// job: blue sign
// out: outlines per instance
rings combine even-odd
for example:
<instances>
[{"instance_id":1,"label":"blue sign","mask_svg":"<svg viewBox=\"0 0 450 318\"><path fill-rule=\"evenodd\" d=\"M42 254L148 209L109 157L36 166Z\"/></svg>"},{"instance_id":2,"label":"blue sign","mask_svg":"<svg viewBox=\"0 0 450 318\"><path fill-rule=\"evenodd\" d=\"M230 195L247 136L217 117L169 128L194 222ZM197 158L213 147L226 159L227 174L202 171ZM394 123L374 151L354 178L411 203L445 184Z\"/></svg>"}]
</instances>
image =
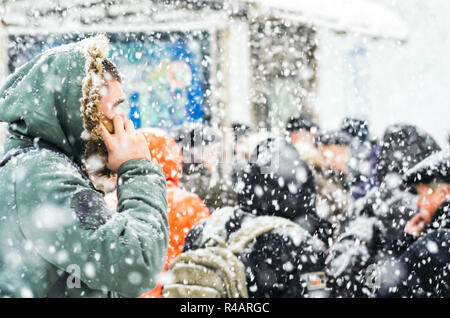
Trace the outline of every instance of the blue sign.
<instances>
[{"instance_id":1,"label":"blue sign","mask_svg":"<svg viewBox=\"0 0 450 318\"><path fill-rule=\"evenodd\" d=\"M209 120L209 101L206 97L206 92L209 87L209 66L208 61L209 47L208 32L197 32L193 34L178 32L163 32L161 33L114 33L108 34L111 44L110 57L118 67L123 79L123 88L129 99L128 112L136 127L157 127L169 129L185 122L198 122L203 123ZM9 53L9 69L12 73L16 68L23 64L42 51L56 46L80 40L90 34L60 34L58 35L11 35Z\"/></svg>"}]
</instances>

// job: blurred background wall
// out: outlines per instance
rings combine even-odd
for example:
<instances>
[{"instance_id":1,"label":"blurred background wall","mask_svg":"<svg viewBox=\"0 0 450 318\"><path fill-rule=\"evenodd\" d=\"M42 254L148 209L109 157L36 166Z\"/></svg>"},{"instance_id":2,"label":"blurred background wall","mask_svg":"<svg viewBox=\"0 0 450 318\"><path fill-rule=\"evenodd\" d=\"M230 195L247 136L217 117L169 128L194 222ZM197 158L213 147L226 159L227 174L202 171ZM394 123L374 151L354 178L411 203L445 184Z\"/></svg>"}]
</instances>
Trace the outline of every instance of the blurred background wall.
<instances>
[{"instance_id":1,"label":"blurred background wall","mask_svg":"<svg viewBox=\"0 0 450 318\"><path fill-rule=\"evenodd\" d=\"M381 134L387 125L396 122L407 122L416 124L432 134L442 145L447 144L447 137L450 132L450 58L450 0L430 0L426 1L416 0L378 0L390 8L406 22L409 32L408 40L404 44L382 40L378 41L366 40L350 34L340 35L324 30L318 31L319 43L316 57L318 62L316 111L323 126L337 126L344 115L353 114L366 117L369 121L372 132Z\"/></svg>"},{"instance_id":2,"label":"blurred background wall","mask_svg":"<svg viewBox=\"0 0 450 318\"><path fill-rule=\"evenodd\" d=\"M238 121L255 126L262 123L270 127L281 127L287 116L302 113L317 120L323 128L336 128L344 116L361 117L368 120L372 134L381 135L387 125L398 122L406 122L416 124L432 134L442 144L446 144L449 132L450 108L447 104L450 97L450 64L447 57L450 53L450 2L446 0L379 0L374 2L388 8L405 22L408 30L408 40L400 42L395 40L360 36L352 32L338 33L321 26L308 26L284 21L269 15L255 17L248 13L252 4L228 5L234 1L129 1L118 2L104 17L105 11L98 6L81 9L68 9L66 17L79 15L74 21L83 20L83 30L95 30L98 25L103 25L103 30L110 30L110 26L105 26L105 20L110 19L117 30L148 29L149 34L155 30L201 30L208 33L209 52L206 61L209 77L205 93L210 122L220 127L229 127L232 122ZM6 9L11 3L11 11L3 11L3 16L17 24L28 25L28 30L55 30L48 17L42 15L52 8L58 15L58 10L43 1L4 1ZM8 60L5 33L10 34L13 27L1 28L0 53L0 75L4 78L8 73ZM61 20L53 19L52 23L62 23L67 30L78 32L82 31L78 24L70 26L65 18ZM0 146L5 134L0 133ZM32 23L39 23L39 28L34 28ZM156 2L158 6L148 6Z\"/></svg>"}]
</instances>

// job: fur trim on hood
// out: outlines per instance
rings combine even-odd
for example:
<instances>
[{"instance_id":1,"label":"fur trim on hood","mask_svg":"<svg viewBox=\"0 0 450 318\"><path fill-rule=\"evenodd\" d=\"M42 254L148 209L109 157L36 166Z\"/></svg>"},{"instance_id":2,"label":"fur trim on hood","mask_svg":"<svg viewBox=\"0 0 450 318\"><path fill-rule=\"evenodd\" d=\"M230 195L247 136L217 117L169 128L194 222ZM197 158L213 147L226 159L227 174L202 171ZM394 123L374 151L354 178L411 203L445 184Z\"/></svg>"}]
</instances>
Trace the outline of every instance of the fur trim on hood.
<instances>
[{"instance_id":1,"label":"fur trim on hood","mask_svg":"<svg viewBox=\"0 0 450 318\"><path fill-rule=\"evenodd\" d=\"M108 152L101 136L100 119L101 90L106 84L102 62L107 58L109 50L109 42L105 34L101 34L94 37L84 40L85 62L85 76L82 82L81 115L82 114L84 130L81 137L85 142L85 146L83 164L90 176L111 177L115 175L106 166Z\"/></svg>"},{"instance_id":2,"label":"fur trim on hood","mask_svg":"<svg viewBox=\"0 0 450 318\"><path fill-rule=\"evenodd\" d=\"M106 35L99 35L79 42L58 46L42 52L38 54L11 74L0 89L0 122L8 122L8 138L4 146L5 152L18 148L31 147L36 145L64 153L81 167L91 176L112 176L111 172L106 168L107 152L101 136L100 127L100 109L101 93L106 83L104 77L103 63L108 57L108 41Z\"/></svg>"}]
</instances>

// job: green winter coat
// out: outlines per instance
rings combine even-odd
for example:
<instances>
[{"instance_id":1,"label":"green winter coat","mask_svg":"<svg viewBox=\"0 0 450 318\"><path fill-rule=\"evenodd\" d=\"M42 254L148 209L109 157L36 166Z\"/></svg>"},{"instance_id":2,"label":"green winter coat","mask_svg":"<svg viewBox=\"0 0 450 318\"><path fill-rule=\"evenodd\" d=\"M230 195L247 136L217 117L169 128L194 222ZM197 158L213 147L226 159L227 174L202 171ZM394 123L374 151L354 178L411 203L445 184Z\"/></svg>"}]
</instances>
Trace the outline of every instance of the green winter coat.
<instances>
[{"instance_id":1,"label":"green winter coat","mask_svg":"<svg viewBox=\"0 0 450 318\"><path fill-rule=\"evenodd\" d=\"M95 129L89 128L81 113L88 108L80 108L80 99L95 95L96 91L85 92L85 87L95 87L102 68L92 71L89 67L107 55L107 40L103 35L95 38L49 50L37 56L11 76L0 91L0 121L8 122L9 135L5 147L5 152L10 154L20 148L34 146L38 148L12 157L0 170L0 297L104 297L113 296L136 297L152 289L155 285L165 261L168 240L168 228L165 178L159 166L145 159L130 160L121 166L118 172L118 212L111 211L106 207L102 193L95 189L82 168L86 141L81 138L82 133L93 138ZM94 100L88 106L96 106Z\"/></svg>"}]
</instances>

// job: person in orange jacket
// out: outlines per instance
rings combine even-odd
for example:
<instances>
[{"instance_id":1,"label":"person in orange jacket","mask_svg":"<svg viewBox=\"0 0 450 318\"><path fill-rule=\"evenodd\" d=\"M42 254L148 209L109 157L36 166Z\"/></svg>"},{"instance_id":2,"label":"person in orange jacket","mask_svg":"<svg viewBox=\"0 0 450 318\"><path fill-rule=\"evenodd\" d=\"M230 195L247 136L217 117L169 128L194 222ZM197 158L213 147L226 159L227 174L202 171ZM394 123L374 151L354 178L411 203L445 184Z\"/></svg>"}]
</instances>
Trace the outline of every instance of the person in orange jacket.
<instances>
[{"instance_id":1,"label":"person in orange jacket","mask_svg":"<svg viewBox=\"0 0 450 318\"><path fill-rule=\"evenodd\" d=\"M170 232L167 255L163 271L165 272L173 260L182 253L184 247L185 239L192 227L202 220L212 215L202 200L195 194L187 191L181 188L180 180L182 169L182 154L180 149L175 140L164 131L156 128L142 128L137 131L143 134L147 141L152 159L156 161L161 167L166 177L167 187L168 213L169 228ZM153 290L139 297L142 298L160 298L162 286L160 282Z\"/></svg>"}]
</instances>

